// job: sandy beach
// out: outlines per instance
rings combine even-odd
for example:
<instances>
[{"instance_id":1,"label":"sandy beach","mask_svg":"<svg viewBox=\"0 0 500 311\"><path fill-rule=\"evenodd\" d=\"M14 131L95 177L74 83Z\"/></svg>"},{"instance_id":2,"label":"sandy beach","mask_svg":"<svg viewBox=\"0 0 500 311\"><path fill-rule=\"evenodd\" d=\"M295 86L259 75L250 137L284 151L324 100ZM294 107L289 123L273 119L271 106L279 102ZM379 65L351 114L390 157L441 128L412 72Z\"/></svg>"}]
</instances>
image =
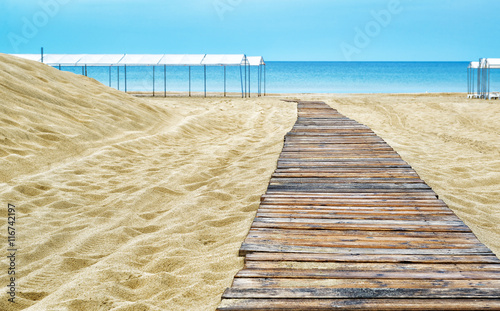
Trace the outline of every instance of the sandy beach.
<instances>
[{"instance_id":1,"label":"sandy beach","mask_svg":"<svg viewBox=\"0 0 500 311\"><path fill-rule=\"evenodd\" d=\"M244 265L237 252L247 233L281 150L284 136L296 121L296 105L281 99L322 100L348 117L369 126L398 152L474 232L483 243L500 256L500 105L498 101L468 100L465 94L276 94L261 98L187 97L135 97L107 87L92 79L55 69L45 65L0 54L0 196L2 205L14 204L16 213L16 304L8 303L6 291L0 292L0 310L215 310L224 289L230 286L234 275ZM0 266L0 284L9 285L8 264L5 251ZM5 211L1 221L0 239L7 244L7 219Z\"/></svg>"}]
</instances>

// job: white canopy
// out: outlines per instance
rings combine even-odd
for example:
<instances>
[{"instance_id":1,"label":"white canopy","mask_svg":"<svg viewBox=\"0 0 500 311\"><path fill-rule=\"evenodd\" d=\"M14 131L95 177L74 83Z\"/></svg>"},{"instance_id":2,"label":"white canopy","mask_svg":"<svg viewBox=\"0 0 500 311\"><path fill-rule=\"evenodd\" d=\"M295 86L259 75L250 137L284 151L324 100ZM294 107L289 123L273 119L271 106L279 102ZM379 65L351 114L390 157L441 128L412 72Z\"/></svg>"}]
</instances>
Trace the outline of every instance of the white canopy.
<instances>
[{"instance_id":1,"label":"white canopy","mask_svg":"<svg viewBox=\"0 0 500 311\"><path fill-rule=\"evenodd\" d=\"M265 65L265 64L264 60L262 56L251 56L247 57L248 61L250 65L250 66L254 66Z\"/></svg>"},{"instance_id":2,"label":"white canopy","mask_svg":"<svg viewBox=\"0 0 500 311\"><path fill-rule=\"evenodd\" d=\"M43 62L46 64L53 66L61 65L62 66L77 66L78 61L85 55L83 54L46 54L43 58Z\"/></svg>"},{"instance_id":3,"label":"white canopy","mask_svg":"<svg viewBox=\"0 0 500 311\"><path fill-rule=\"evenodd\" d=\"M118 63L119 65L140 66L148 66L157 65L164 55L162 54L125 54L125 55Z\"/></svg>"},{"instance_id":4,"label":"white canopy","mask_svg":"<svg viewBox=\"0 0 500 311\"><path fill-rule=\"evenodd\" d=\"M486 66L489 68L493 68L497 69L500 68L500 58L487 58L486 61Z\"/></svg>"},{"instance_id":5,"label":"white canopy","mask_svg":"<svg viewBox=\"0 0 500 311\"><path fill-rule=\"evenodd\" d=\"M86 65L89 66L112 66L118 64L120 61L125 55L123 54L86 54L79 60L77 65L82 66Z\"/></svg>"},{"instance_id":6,"label":"white canopy","mask_svg":"<svg viewBox=\"0 0 500 311\"><path fill-rule=\"evenodd\" d=\"M158 65L177 66L237 66L250 65L252 66L265 65L264 59L260 56L247 57L243 54L149 54L45 54L43 58L43 62L52 66L118 66L122 65L133 66L154 66ZM41 54L12 54L12 55L26 59L37 61L41 61Z\"/></svg>"},{"instance_id":7,"label":"white canopy","mask_svg":"<svg viewBox=\"0 0 500 311\"><path fill-rule=\"evenodd\" d=\"M248 64L247 60L244 54L221 55L215 54L206 54L201 64L204 65L217 65L238 66Z\"/></svg>"},{"instance_id":8,"label":"white canopy","mask_svg":"<svg viewBox=\"0 0 500 311\"><path fill-rule=\"evenodd\" d=\"M165 54L162 58L158 63L158 65L179 66L199 66L205 56L205 54Z\"/></svg>"},{"instance_id":9,"label":"white canopy","mask_svg":"<svg viewBox=\"0 0 500 311\"><path fill-rule=\"evenodd\" d=\"M475 69L479 68L479 62L470 62L469 66L468 67L468 68Z\"/></svg>"}]
</instances>

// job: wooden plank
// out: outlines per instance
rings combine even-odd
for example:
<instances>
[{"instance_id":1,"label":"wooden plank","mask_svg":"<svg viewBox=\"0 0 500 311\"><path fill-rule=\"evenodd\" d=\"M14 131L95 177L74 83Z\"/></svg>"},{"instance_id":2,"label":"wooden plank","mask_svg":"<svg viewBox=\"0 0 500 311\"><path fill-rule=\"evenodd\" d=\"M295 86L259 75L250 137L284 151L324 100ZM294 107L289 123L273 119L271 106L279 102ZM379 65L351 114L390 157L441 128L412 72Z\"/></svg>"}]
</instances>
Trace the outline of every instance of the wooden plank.
<instances>
[{"instance_id":1,"label":"wooden plank","mask_svg":"<svg viewBox=\"0 0 500 311\"><path fill-rule=\"evenodd\" d=\"M475 287L473 288L371 288L242 288L230 288L225 291L222 297L228 299L262 298L271 299L309 298L332 299L378 299L382 298L413 299L418 296L420 299L452 299L458 297L463 299L490 298L492 299L500 297L500 292L498 288L481 288Z\"/></svg>"},{"instance_id":2,"label":"wooden plank","mask_svg":"<svg viewBox=\"0 0 500 311\"><path fill-rule=\"evenodd\" d=\"M331 269L243 269L237 273L235 277L243 277L248 278L252 277L265 278L289 278L326 279L330 278L349 279L400 279L404 280L423 279L431 280L436 279L441 280L445 274L447 279L473 279L500 280L500 271L448 271L442 272L438 270L434 271L392 271L388 270L370 271L342 271Z\"/></svg>"},{"instance_id":3,"label":"wooden plank","mask_svg":"<svg viewBox=\"0 0 500 311\"><path fill-rule=\"evenodd\" d=\"M384 288L389 289L412 288L422 289L449 288L457 289L474 288L496 289L500 288L500 280L453 280L441 279L431 280L419 279L408 282L407 280L391 279L377 280L379 279L301 279L279 278L235 278L231 287L240 289L247 288L338 288Z\"/></svg>"},{"instance_id":4,"label":"wooden plank","mask_svg":"<svg viewBox=\"0 0 500 311\"><path fill-rule=\"evenodd\" d=\"M224 311L231 311L238 310L251 311L272 310L277 311L308 310L316 311L325 310L376 310L389 311L393 310L398 311L426 310L455 311L484 310L500 310L500 299L458 299L357 299L354 301L351 299L224 299L217 310Z\"/></svg>"},{"instance_id":5,"label":"wooden plank","mask_svg":"<svg viewBox=\"0 0 500 311\"><path fill-rule=\"evenodd\" d=\"M333 253L329 254L311 253L270 253L257 252L246 254L245 261L295 261L318 262L363 262L367 263L371 262L414 263L494 263L499 264L500 260L492 253L489 255L460 255L456 256L450 255L413 255L391 254L386 255L368 254L337 254Z\"/></svg>"},{"instance_id":6,"label":"wooden plank","mask_svg":"<svg viewBox=\"0 0 500 311\"><path fill-rule=\"evenodd\" d=\"M495 273L500 272L500 265L496 264L465 264L423 263L373 263L331 262L316 262L292 261L279 262L275 261L248 261L245 265L245 269L256 269L263 270L267 269L276 270L281 270L285 269L292 270L312 270L310 269L325 271L323 270L348 271L364 271L362 272L377 271L406 272L410 273L419 272L435 272L439 273L456 272L470 272L474 271L489 272Z\"/></svg>"},{"instance_id":7,"label":"wooden plank","mask_svg":"<svg viewBox=\"0 0 500 311\"><path fill-rule=\"evenodd\" d=\"M255 252L265 252L274 253L278 252L287 253L304 253L327 254L349 254L372 255L389 255L393 254L402 255L450 255L454 256L471 255L492 255L493 253L487 247L461 249L457 248L424 249L394 249L372 248L340 247L315 247L291 245L277 245L266 243L253 244L249 243L243 243L239 251L240 257Z\"/></svg>"},{"instance_id":8,"label":"wooden plank","mask_svg":"<svg viewBox=\"0 0 500 311\"><path fill-rule=\"evenodd\" d=\"M418 238L430 240L436 239L443 240L451 239L452 240L473 241L477 241L476 236L471 232L449 232L415 231L384 231L376 230L372 231L362 230L300 230L272 229L274 228L251 228L249 231L248 236L252 236L257 234L278 235L282 235L290 237L298 236L303 237L317 237L325 239L329 237L335 238L338 237L350 238L357 237L361 238L363 237L376 239L383 238L397 239Z\"/></svg>"}]
</instances>

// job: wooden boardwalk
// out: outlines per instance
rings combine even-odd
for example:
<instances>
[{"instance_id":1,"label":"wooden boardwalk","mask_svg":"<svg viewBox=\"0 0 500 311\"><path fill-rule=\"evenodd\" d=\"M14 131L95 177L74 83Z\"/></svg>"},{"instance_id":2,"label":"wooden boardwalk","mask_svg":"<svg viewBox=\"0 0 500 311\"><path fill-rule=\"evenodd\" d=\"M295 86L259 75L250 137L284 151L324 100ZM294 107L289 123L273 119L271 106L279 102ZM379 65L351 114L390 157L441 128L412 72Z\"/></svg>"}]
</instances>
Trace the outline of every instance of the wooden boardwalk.
<instances>
[{"instance_id":1,"label":"wooden boardwalk","mask_svg":"<svg viewBox=\"0 0 500 311\"><path fill-rule=\"evenodd\" d=\"M367 127L343 116L322 102L298 102L298 119L292 130L286 135L284 147L250 230L240 250L240 255L245 257L245 266L235 277L232 286L224 292L218 310L479 310L500 310L500 261L496 257L422 180L410 166L388 145Z\"/></svg>"}]
</instances>

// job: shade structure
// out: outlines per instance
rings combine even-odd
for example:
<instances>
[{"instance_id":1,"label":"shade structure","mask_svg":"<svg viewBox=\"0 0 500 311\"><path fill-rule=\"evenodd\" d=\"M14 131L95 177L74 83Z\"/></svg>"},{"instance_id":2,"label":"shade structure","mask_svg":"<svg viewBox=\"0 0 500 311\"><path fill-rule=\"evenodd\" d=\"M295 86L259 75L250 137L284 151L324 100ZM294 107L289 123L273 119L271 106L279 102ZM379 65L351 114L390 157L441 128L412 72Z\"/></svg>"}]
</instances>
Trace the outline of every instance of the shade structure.
<instances>
[{"instance_id":1,"label":"shade structure","mask_svg":"<svg viewBox=\"0 0 500 311\"><path fill-rule=\"evenodd\" d=\"M474 79L474 74L477 70L477 91L470 95L471 85L470 81L468 84L469 88L468 98L481 98L485 99L500 98L500 90L494 91L491 90L491 69L500 69L500 58L482 58L477 62L471 62L468 67L468 79Z\"/></svg>"},{"instance_id":2,"label":"shade structure","mask_svg":"<svg viewBox=\"0 0 500 311\"><path fill-rule=\"evenodd\" d=\"M262 56L251 56L247 57L250 66L256 66L265 65L265 64L264 60Z\"/></svg>"},{"instance_id":3,"label":"shade structure","mask_svg":"<svg viewBox=\"0 0 500 311\"><path fill-rule=\"evenodd\" d=\"M239 66L241 83L242 96L250 96L250 66L259 66L259 96L261 88L262 65L266 64L261 56L254 56L249 58L244 54L43 54L11 54L15 56L34 61L41 61L48 65L61 68L61 66L73 66L82 67L82 75L87 75L87 66L104 67L109 67L109 86L111 86L111 67L117 67L117 88L120 89L120 67L123 67L125 83L125 91L127 91L127 66L152 66L153 74L153 95L155 91L155 66L162 66L164 71L164 93L166 97L166 80L167 76L166 71L166 66L184 66L189 67L189 94L191 94L191 66L204 66L204 92L206 97L206 66L224 66L224 95L226 95L226 66ZM264 91L265 89L265 69L264 71ZM244 75L242 70L244 66Z\"/></svg>"},{"instance_id":4,"label":"shade structure","mask_svg":"<svg viewBox=\"0 0 500 311\"><path fill-rule=\"evenodd\" d=\"M500 58L487 58L486 60L485 58L486 66L487 68L494 69L500 69Z\"/></svg>"},{"instance_id":5,"label":"shade structure","mask_svg":"<svg viewBox=\"0 0 500 311\"><path fill-rule=\"evenodd\" d=\"M264 80L264 89L265 87L265 64L264 60L262 56L248 56L247 59L250 66L258 66L258 89L257 93L260 97L262 93L262 83ZM250 68L249 71L251 70ZM265 95L265 90L264 93Z\"/></svg>"}]
</instances>

